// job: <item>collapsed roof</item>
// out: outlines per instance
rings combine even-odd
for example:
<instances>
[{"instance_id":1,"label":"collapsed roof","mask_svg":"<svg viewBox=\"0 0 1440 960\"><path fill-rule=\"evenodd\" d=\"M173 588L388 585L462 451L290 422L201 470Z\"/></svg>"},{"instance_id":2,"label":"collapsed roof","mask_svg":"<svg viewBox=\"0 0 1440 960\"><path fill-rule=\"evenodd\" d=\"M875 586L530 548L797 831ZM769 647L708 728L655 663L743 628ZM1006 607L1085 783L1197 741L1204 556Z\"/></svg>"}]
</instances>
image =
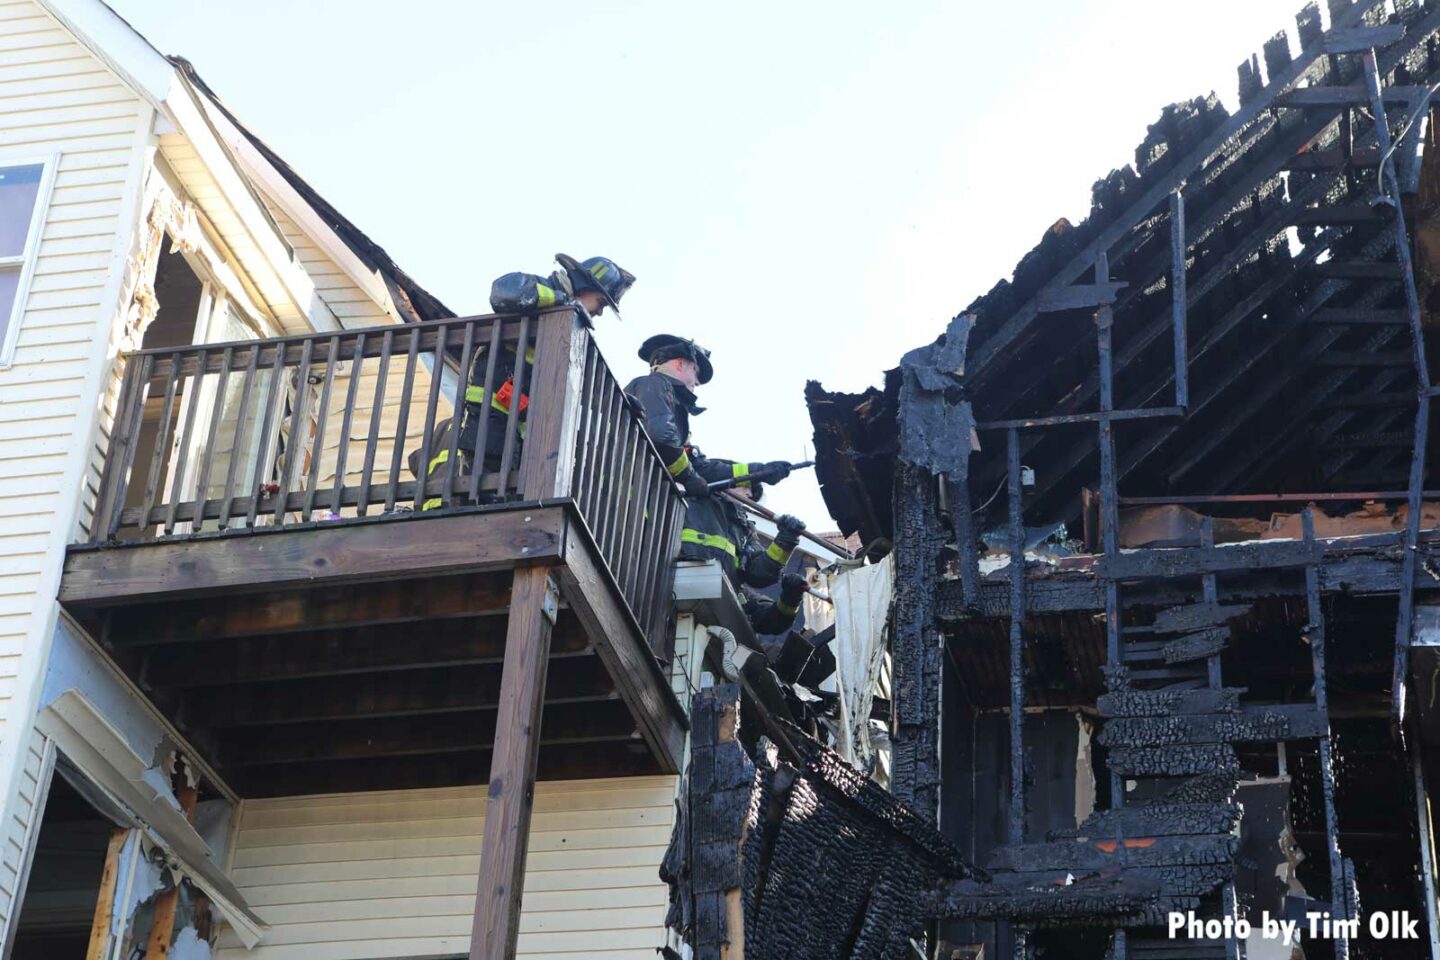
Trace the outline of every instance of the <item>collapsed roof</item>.
<instances>
[{"instance_id":1,"label":"collapsed roof","mask_svg":"<svg viewBox=\"0 0 1440 960\"><path fill-rule=\"evenodd\" d=\"M1299 52L1279 32L1263 46L1264 76L1256 56L1239 67L1239 109L1232 114L1213 94L1167 106L1135 150L1135 162L1096 181L1089 216L1078 224L1058 219L1020 260L1012 275L960 311L973 317L961 392L980 422L1073 414L1097 410L1099 386L1093 324L1086 304L1064 309L1073 284L1089 284L1097 257L1108 253L1110 281L1118 284L1114 306L1114 409L1159 408L1174 402L1172 221L1183 224L1189 395L1184 416L1117 424L1121 492L1173 495L1274 491L1398 490L1405 487L1414 410L1413 367L1392 219L1377 187L1378 148L1357 52L1338 53L1347 29L1384 26L1389 43L1377 51L1388 102L1409 104L1417 119L1394 147L1408 220L1415 225L1417 274L1428 339L1435 339L1440 247L1431 238L1440 197L1433 125L1425 125L1424 89L1440 78L1440 7L1398 0L1391 15L1375 0L1332 0L1328 33L1315 2L1296 15ZM845 533L859 530L865 542L889 536L890 477L898 442L896 371L890 371L883 389L859 395L830 394L814 382L807 389L824 496ZM1023 462L1035 469L1034 514L1073 523L1081 514L1081 490L1098 472L1094 428L1079 424L1023 434ZM970 466L970 487L978 505L1004 480L1004 444L981 434L982 448ZM1178 194L1183 215L1171 215Z\"/></svg>"}]
</instances>

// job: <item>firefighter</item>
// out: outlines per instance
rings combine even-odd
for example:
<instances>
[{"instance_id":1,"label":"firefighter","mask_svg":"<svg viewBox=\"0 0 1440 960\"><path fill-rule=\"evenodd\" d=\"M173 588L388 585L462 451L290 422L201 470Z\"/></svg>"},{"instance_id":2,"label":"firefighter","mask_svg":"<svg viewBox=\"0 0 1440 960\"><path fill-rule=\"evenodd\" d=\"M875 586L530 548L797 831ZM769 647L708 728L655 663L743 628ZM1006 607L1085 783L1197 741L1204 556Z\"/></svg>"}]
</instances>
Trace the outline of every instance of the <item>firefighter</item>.
<instances>
[{"instance_id":1,"label":"firefighter","mask_svg":"<svg viewBox=\"0 0 1440 960\"><path fill-rule=\"evenodd\" d=\"M556 261L562 266L547 278L521 273L506 274L493 281L490 299L491 308L496 314L537 312L568 304L576 307L582 321L587 325L608 307L619 315L619 301L634 282L635 277L607 258L595 256L579 263L565 254L556 254ZM491 398L485 396L485 378L488 361L486 348L476 350L465 395L465 408L461 423L460 447L468 451L475 451L482 413L487 405L503 417L508 415L514 396L515 354L510 348L496 358L494 380L497 385ZM494 429L494 415L486 437L486 469L498 469L504 431ZM520 406L519 435L523 440L525 430L525 413L529 403L529 396L523 391L517 400ZM533 363L534 354L532 346L527 352L526 363Z\"/></svg>"},{"instance_id":2,"label":"firefighter","mask_svg":"<svg viewBox=\"0 0 1440 960\"><path fill-rule=\"evenodd\" d=\"M803 574L791 572L780 576L781 589L779 597L775 600L743 588L741 592L742 605L755 632L760 635L782 634L789 630L793 623L803 597L808 588L808 581Z\"/></svg>"},{"instance_id":3,"label":"firefighter","mask_svg":"<svg viewBox=\"0 0 1440 960\"><path fill-rule=\"evenodd\" d=\"M690 340L662 333L647 339L640 348L639 357L649 365L650 372L631 381L624 391L638 406L643 416L647 432L662 458L671 477L685 489L687 497L697 500L709 497L707 483L732 477L745 478L753 471L767 471L772 483L787 477L791 466L787 462L745 463L723 460L707 460L690 442L689 418L705 412L696 402L695 388L709 382L714 373L709 351Z\"/></svg>"},{"instance_id":4,"label":"firefighter","mask_svg":"<svg viewBox=\"0 0 1440 960\"><path fill-rule=\"evenodd\" d=\"M775 584L805 525L795 517L780 517L781 533L769 548L757 549L753 530L738 504L726 497L712 497L706 483L739 477L737 487L758 498L760 483L748 479L753 473L775 483L789 475L788 462L751 463L706 458L690 442L689 417L703 412L696 402L695 388L709 382L714 374L709 352L691 340L663 333L645 340L638 354L650 367L650 373L632 380L624 389L642 411L646 429L672 478L685 489L688 500L681 550L682 559L715 559L721 562L738 587L742 582L759 587Z\"/></svg>"},{"instance_id":5,"label":"firefighter","mask_svg":"<svg viewBox=\"0 0 1440 960\"><path fill-rule=\"evenodd\" d=\"M789 514L776 517L777 533L768 546L762 543L742 506L729 496L719 495L687 503L686 523L682 533L681 558L697 560L717 559L728 571L733 585L766 588L778 582L805 527L804 521ZM709 461L715 464L730 465L730 461Z\"/></svg>"},{"instance_id":6,"label":"firefighter","mask_svg":"<svg viewBox=\"0 0 1440 960\"><path fill-rule=\"evenodd\" d=\"M506 274L496 279L492 285L490 304L494 313L532 313L572 303L584 309L583 321L601 316L607 306L619 316L619 302L636 278L607 257L595 257L579 262L564 254L557 254L555 258L561 267L546 278L519 272Z\"/></svg>"},{"instance_id":7,"label":"firefighter","mask_svg":"<svg viewBox=\"0 0 1440 960\"><path fill-rule=\"evenodd\" d=\"M695 388L709 382L714 374L709 352L691 340L663 333L645 340L638 354L650 367L650 373L632 380L625 391L641 408L647 431L673 479L687 490L686 519L681 535L681 560L718 560L735 588L756 631L763 634L784 632L792 622L804 590L804 578L788 576L777 601L746 589L767 587L779 582L805 524L789 514L778 518L774 542L763 546L740 505L728 496L711 495L706 483L738 477L737 493L759 500L762 483L748 479L753 475L775 483L789 475L788 462L748 463L706 457L690 444L689 417L704 411L696 402Z\"/></svg>"},{"instance_id":8,"label":"firefighter","mask_svg":"<svg viewBox=\"0 0 1440 960\"><path fill-rule=\"evenodd\" d=\"M619 317L619 302L636 278L607 257L592 257L581 262L561 253L554 257L561 267L547 277L517 272L502 275L491 284L490 307L497 314L533 313L571 304L586 327L608 307ZM460 448L464 474L473 468L481 424L487 405L491 411L486 429L482 469L493 472L499 470L505 434L504 424L514 398L515 353L509 346L495 359L494 382L499 385L487 402L485 387L488 346L482 345L476 349L465 393L465 402L460 421ZM448 461L450 432L455 426L448 419L437 426L433 443L439 450L431 459L426 472L431 476ZM518 400L517 438L524 441L529 395L523 390ZM439 497L426 500L421 509L429 510L444 506ZM533 346L526 353L527 364L534 362Z\"/></svg>"},{"instance_id":9,"label":"firefighter","mask_svg":"<svg viewBox=\"0 0 1440 960\"><path fill-rule=\"evenodd\" d=\"M709 382L714 374L709 351L690 340L663 333L646 339L639 351L640 359L648 364L650 373L633 379L624 391L638 406L643 416L646 431L660 454L670 476L685 489L687 497L697 500L709 497L706 481L692 461L688 446L690 437L689 418L705 411L696 402L695 388Z\"/></svg>"}]
</instances>

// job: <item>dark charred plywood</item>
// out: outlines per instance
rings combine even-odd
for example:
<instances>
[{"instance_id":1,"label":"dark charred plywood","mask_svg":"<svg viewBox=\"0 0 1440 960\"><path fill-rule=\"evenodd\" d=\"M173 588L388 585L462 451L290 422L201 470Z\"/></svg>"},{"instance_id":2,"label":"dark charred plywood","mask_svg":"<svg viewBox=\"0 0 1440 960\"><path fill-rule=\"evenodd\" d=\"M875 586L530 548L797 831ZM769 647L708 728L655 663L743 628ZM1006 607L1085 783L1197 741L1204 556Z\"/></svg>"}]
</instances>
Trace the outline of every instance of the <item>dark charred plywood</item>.
<instances>
[{"instance_id":1,"label":"dark charred plywood","mask_svg":"<svg viewBox=\"0 0 1440 960\"><path fill-rule=\"evenodd\" d=\"M861 394L828 393L817 381L807 382L805 396L814 431L816 470L828 511L845 535L860 532L862 544L892 537L892 510L891 493L897 445L898 369L886 375L885 390L872 388Z\"/></svg>"},{"instance_id":2,"label":"dark charred plywood","mask_svg":"<svg viewBox=\"0 0 1440 960\"><path fill-rule=\"evenodd\" d=\"M666 924L691 946L695 960L719 960L728 946L741 944L745 931L731 929L725 905L727 897L736 894L741 885L740 846L752 800L755 769L740 740L740 687L736 684L722 684L696 693L691 700L691 756L679 802L679 813L659 874L671 888Z\"/></svg>"},{"instance_id":3,"label":"dark charred plywood","mask_svg":"<svg viewBox=\"0 0 1440 960\"><path fill-rule=\"evenodd\" d=\"M1235 713L1240 712L1240 696L1243 691L1237 688L1186 690L1119 690L1108 692L1098 698L1097 709L1102 717L1167 717L1202 714Z\"/></svg>"},{"instance_id":4,"label":"dark charred plywood","mask_svg":"<svg viewBox=\"0 0 1440 960\"><path fill-rule=\"evenodd\" d=\"M933 825L938 819L940 774L939 751L939 705L943 644L934 609L934 587L938 578L937 557L943 543L934 478L920 468L905 466L897 474L895 488L895 511L897 531L895 606L896 633L892 641L893 699L896 718L892 728L893 786L896 795L909 804L917 814Z\"/></svg>"},{"instance_id":5,"label":"dark charred plywood","mask_svg":"<svg viewBox=\"0 0 1440 960\"><path fill-rule=\"evenodd\" d=\"M1157 631L1170 633L1197 630L1221 625L1230 620L1248 613L1250 609L1250 604L1223 604L1208 602L1170 608L1157 613L1152 624Z\"/></svg>"},{"instance_id":6,"label":"dark charred plywood","mask_svg":"<svg viewBox=\"0 0 1440 960\"><path fill-rule=\"evenodd\" d=\"M1283 915L1284 899L1288 891L1287 879L1294 869L1294 839L1289 827L1290 781L1285 779L1240 785L1236 795L1244 807L1245 815L1241 823L1236 889L1246 917L1259 929L1263 911L1274 917Z\"/></svg>"},{"instance_id":7,"label":"dark charred plywood","mask_svg":"<svg viewBox=\"0 0 1440 960\"><path fill-rule=\"evenodd\" d=\"M1241 809L1234 803L1172 803L1156 802L1143 805L1096 812L1086 819L1084 826L1051 832L1051 839L1074 838L1085 836L1117 836L1142 837L1220 834L1228 831L1241 815Z\"/></svg>"},{"instance_id":8,"label":"dark charred plywood","mask_svg":"<svg viewBox=\"0 0 1440 960\"><path fill-rule=\"evenodd\" d=\"M1115 748L1108 750L1107 759L1110 770L1127 777L1146 776L1178 777L1214 773L1224 773L1237 778L1241 771L1233 747L1227 744L1185 744L1162 747L1148 746Z\"/></svg>"},{"instance_id":9,"label":"dark charred plywood","mask_svg":"<svg viewBox=\"0 0 1440 960\"><path fill-rule=\"evenodd\" d=\"M1096 560L1095 571L1098 576L1114 579L1170 578L1241 570L1301 567L1317 562L1324 557L1324 544L1298 541L1275 541L1246 543L1214 548L1179 548L1136 551Z\"/></svg>"},{"instance_id":10,"label":"dark charred plywood","mask_svg":"<svg viewBox=\"0 0 1440 960\"><path fill-rule=\"evenodd\" d=\"M1222 865L1231 863L1237 842L1226 834L1198 836L1177 836L1136 838L1127 842L1110 839L1009 845L996 852L986 864L987 869L1019 871L1069 870L1073 872L1113 870L1121 866L1148 867L1172 865Z\"/></svg>"},{"instance_id":11,"label":"dark charred plywood","mask_svg":"<svg viewBox=\"0 0 1440 960\"><path fill-rule=\"evenodd\" d=\"M791 725L773 728L787 744L785 755L765 737L759 739L754 763L744 753L738 735L740 692L736 685L722 685L699 693L692 702L693 728L692 764L684 785L681 812L660 874L672 888L667 924L681 935L696 957L711 960L738 955L743 938L744 956L887 959L903 955L911 938L921 934L925 920L920 893L946 880L978 875L948 842L911 809ZM738 895L743 911L743 931L731 927L735 918L724 910L728 897Z\"/></svg>"},{"instance_id":12,"label":"dark charred plywood","mask_svg":"<svg viewBox=\"0 0 1440 960\"><path fill-rule=\"evenodd\" d=\"M803 956L809 958L890 958L905 955L911 938L921 935L927 913L919 892L936 888L943 880L980 875L960 858L957 850L903 804L819 746L805 741L795 767L786 764L773 749L765 749L757 760L760 769L742 848L747 956Z\"/></svg>"},{"instance_id":13,"label":"dark charred plywood","mask_svg":"<svg viewBox=\"0 0 1440 960\"><path fill-rule=\"evenodd\" d=\"M1120 717L1108 720L1098 738L1099 743L1109 748L1138 745L1165 746L1189 744L1257 742L1276 742L1320 736L1326 729L1325 717L1309 704L1248 707L1243 712L1183 716Z\"/></svg>"}]
</instances>

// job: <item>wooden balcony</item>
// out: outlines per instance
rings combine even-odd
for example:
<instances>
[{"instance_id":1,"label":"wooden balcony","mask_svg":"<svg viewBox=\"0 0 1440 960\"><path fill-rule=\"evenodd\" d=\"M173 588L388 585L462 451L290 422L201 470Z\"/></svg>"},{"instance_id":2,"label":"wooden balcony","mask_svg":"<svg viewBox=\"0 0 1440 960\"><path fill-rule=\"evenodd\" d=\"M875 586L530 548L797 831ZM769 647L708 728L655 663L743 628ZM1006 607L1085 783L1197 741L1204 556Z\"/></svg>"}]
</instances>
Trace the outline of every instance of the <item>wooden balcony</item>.
<instances>
[{"instance_id":1,"label":"wooden balcony","mask_svg":"<svg viewBox=\"0 0 1440 960\"><path fill-rule=\"evenodd\" d=\"M144 351L128 356L89 542L70 547L59 600L241 795L255 796L487 782L501 745L508 750L507 709L530 739L524 711L543 702L538 766L540 777L610 776L676 771L683 740L684 716L669 687L668 625L683 503L593 341L568 310L528 317L481 317L338 333ZM468 372L478 356L486 397L496 397L513 362L512 394L529 404L481 404L472 458L458 432L436 429L462 409ZM417 479L410 462L436 469Z\"/></svg>"}]
</instances>

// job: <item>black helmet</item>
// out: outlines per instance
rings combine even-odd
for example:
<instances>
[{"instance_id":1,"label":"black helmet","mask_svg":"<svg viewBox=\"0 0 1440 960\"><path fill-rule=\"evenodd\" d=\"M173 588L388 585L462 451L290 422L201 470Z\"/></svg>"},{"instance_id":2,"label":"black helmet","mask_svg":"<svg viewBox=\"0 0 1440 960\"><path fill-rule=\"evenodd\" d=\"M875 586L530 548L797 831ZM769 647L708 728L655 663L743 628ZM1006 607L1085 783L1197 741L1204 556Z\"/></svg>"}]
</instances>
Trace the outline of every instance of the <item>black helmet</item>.
<instances>
[{"instance_id":1,"label":"black helmet","mask_svg":"<svg viewBox=\"0 0 1440 960\"><path fill-rule=\"evenodd\" d=\"M635 280L634 276L610 259L603 257L592 257L582 262L563 254L556 254L555 259L566 272L576 293L592 290L599 292L609 307L619 316L619 301Z\"/></svg>"},{"instance_id":2,"label":"black helmet","mask_svg":"<svg viewBox=\"0 0 1440 960\"><path fill-rule=\"evenodd\" d=\"M710 351L696 344L693 340L667 334L659 334L649 338L641 345L638 354L641 359L652 367L672 359L686 359L696 363L698 370L698 380L700 384L708 383L713 375L713 367L710 358Z\"/></svg>"}]
</instances>

